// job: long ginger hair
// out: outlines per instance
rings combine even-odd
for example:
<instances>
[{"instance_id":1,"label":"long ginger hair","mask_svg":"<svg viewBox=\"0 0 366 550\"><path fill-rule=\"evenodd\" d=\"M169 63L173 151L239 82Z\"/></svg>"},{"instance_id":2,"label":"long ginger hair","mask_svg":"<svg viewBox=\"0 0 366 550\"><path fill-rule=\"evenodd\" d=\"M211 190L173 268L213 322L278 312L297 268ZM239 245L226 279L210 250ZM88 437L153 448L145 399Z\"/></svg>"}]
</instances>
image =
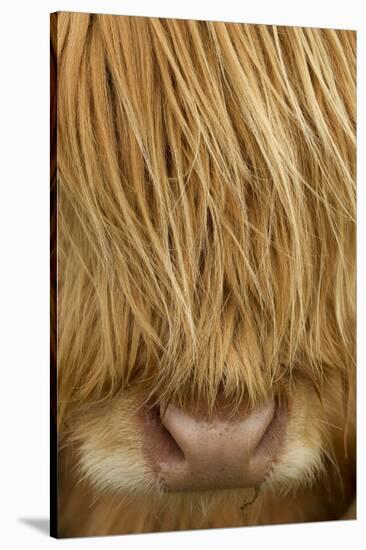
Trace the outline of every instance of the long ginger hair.
<instances>
[{"instance_id":1,"label":"long ginger hair","mask_svg":"<svg viewBox=\"0 0 366 550\"><path fill-rule=\"evenodd\" d=\"M289 392L298 379L307 380L321 401L332 397L323 390L328 378L336 379L343 399L344 439L354 423L349 404L354 394L355 334L355 124L356 33L350 31L68 13L58 13L53 43L57 61L58 325L58 415L60 434L72 432L75 412L93 403L104 404L127 388L143 388L145 399L175 400L180 403L204 401L211 410L220 392L236 409L245 398L255 406L279 386Z\"/></svg>"}]
</instances>

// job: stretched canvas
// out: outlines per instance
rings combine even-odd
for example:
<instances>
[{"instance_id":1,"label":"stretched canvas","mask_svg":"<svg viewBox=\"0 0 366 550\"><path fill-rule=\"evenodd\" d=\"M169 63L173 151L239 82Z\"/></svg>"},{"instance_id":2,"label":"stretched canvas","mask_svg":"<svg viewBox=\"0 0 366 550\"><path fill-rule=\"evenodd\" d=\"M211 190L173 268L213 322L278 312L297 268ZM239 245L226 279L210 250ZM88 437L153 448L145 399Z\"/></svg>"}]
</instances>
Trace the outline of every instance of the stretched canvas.
<instances>
[{"instance_id":1,"label":"stretched canvas","mask_svg":"<svg viewBox=\"0 0 366 550\"><path fill-rule=\"evenodd\" d=\"M356 37L355 31L63 12L51 14L51 477L52 534L59 538L349 519L356 518L355 425L355 147Z\"/></svg>"}]
</instances>

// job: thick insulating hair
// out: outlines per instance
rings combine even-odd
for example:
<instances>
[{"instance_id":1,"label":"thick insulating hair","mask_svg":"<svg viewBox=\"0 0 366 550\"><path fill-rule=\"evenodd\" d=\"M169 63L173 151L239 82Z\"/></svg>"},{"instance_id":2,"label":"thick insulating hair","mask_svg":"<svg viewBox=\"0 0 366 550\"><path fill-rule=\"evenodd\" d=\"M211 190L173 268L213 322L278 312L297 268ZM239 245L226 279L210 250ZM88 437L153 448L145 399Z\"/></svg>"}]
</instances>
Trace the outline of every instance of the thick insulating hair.
<instances>
[{"instance_id":1,"label":"thick insulating hair","mask_svg":"<svg viewBox=\"0 0 366 550\"><path fill-rule=\"evenodd\" d=\"M59 288L58 373L59 419L67 424L68 407L105 399L131 384L144 385L146 398L204 401L212 408L220 391L236 408L245 398L254 404L266 398L277 384L290 384L297 374L310 380L321 397L322 380L328 371L339 372L347 395L355 359L355 32L348 31L63 13L58 16L57 52L58 70L58 232Z\"/></svg>"}]
</instances>

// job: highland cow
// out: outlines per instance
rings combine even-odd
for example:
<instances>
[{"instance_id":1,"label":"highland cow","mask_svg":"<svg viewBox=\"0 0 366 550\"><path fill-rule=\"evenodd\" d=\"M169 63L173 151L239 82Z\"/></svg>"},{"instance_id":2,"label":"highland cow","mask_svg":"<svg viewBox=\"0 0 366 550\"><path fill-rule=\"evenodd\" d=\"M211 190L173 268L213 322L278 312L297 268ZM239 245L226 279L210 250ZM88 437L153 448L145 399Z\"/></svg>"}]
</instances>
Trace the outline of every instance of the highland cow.
<instances>
[{"instance_id":1,"label":"highland cow","mask_svg":"<svg viewBox=\"0 0 366 550\"><path fill-rule=\"evenodd\" d=\"M54 108L53 221L53 260L57 262L53 350L57 373L58 471L58 536L79 536L329 520L355 516L355 32L349 31L71 13L52 15L53 68L57 89Z\"/></svg>"}]
</instances>

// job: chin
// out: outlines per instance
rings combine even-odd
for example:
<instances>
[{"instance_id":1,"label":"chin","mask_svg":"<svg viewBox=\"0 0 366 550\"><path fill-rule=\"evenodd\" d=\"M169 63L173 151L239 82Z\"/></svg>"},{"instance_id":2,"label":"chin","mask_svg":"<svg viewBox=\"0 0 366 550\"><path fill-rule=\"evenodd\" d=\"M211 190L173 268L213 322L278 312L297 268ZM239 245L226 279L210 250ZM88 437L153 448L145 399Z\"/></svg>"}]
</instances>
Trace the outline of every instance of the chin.
<instances>
[{"instance_id":1,"label":"chin","mask_svg":"<svg viewBox=\"0 0 366 550\"><path fill-rule=\"evenodd\" d=\"M58 89L54 136L58 151L52 181L55 276L53 282L55 332L52 347L57 383L58 467L58 537L83 536L334 520L355 517L355 62L355 32L101 15L58 13L53 20L53 57Z\"/></svg>"}]
</instances>

